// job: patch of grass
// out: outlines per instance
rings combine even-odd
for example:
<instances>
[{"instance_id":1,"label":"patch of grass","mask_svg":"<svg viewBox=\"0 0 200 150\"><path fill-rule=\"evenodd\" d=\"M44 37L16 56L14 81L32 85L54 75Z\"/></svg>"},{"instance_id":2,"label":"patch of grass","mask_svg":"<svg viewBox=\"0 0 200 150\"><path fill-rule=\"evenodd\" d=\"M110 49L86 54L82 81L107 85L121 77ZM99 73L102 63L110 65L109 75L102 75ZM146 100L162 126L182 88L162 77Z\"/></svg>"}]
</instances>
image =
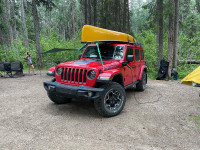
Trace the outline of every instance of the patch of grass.
<instances>
[{"instance_id":1,"label":"patch of grass","mask_svg":"<svg viewBox=\"0 0 200 150\"><path fill-rule=\"evenodd\" d=\"M200 129L200 115L198 116L193 116L192 118L198 128Z\"/></svg>"}]
</instances>

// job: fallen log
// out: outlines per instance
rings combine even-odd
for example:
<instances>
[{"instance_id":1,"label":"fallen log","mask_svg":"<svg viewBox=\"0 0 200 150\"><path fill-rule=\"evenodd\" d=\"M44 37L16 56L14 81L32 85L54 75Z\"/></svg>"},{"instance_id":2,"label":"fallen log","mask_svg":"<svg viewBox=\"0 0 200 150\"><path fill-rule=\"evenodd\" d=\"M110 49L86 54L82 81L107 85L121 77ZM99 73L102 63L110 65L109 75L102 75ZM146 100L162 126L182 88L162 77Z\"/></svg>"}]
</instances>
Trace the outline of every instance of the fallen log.
<instances>
[{"instance_id":1,"label":"fallen log","mask_svg":"<svg viewBox=\"0 0 200 150\"><path fill-rule=\"evenodd\" d=\"M187 64L185 63L190 64L200 64L200 60L179 60L179 64Z\"/></svg>"}]
</instances>

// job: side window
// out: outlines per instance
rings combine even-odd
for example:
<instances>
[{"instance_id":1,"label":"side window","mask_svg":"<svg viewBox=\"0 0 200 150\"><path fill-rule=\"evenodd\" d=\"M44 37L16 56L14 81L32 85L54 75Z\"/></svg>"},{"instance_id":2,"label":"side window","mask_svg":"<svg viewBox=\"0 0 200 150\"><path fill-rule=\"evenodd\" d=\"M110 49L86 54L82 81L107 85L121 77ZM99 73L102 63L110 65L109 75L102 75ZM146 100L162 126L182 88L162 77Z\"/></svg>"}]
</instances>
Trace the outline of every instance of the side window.
<instances>
[{"instance_id":1,"label":"side window","mask_svg":"<svg viewBox=\"0 0 200 150\"><path fill-rule=\"evenodd\" d=\"M138 61L139 61L139 49L135 49L135 60Z\"/></svg>"},{"instance_id":2,"label":"side window","mask_svg":"<svg viewBox=\"0 0 200 150\"><path fill-rule=\"evenodd\" d=\"M144 51L142 49L140 52L141 56L141 60L144 60Z\"/></svg>"},{"instance_id":3,"label":"side window","mask_svg":"<svg viewBox=\"0 0 200 150\"><path fill-rule=\"evenodd\" d=\"M133 53L133 49L131 48L127 48L126 55L126 60L128 55L133 55L134 57ZM134 61L134 58L133 59Z\"/></svg>"},{"instance_id":4,"label":"side window","mask_svg":"<svg viewBox=\"0 0 200 150\"><path fill-rule=\"evenodd\" d=\"M116 46L113 54L113 58L117 60L119 60L123 58L124 52L124 46Z\"/></svg>"}]
</instances>

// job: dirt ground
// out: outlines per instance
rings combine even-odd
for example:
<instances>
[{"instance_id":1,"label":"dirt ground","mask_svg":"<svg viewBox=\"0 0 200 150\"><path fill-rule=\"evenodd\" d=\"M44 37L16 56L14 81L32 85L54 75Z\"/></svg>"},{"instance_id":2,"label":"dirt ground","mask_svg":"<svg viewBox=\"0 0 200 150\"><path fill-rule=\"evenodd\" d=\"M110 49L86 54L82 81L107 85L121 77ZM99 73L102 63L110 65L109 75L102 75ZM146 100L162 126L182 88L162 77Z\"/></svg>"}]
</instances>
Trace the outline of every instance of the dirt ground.
<instances>
[{"instance_id":1,"label":"dirt ground","mask_svg":"<svg viewBox=\"0 0 200 150\"><path fill-rule=\"evenodd\" d=\"M148 88L143 92L138 92L133 89L126 90L127 98L126 104L120 115L110 118L103 118L97 114L91 101L73 100L72 103L64 105L57 105L51 102L47 96L46 92L43 87L43 81L52 79L43 72L41 77L37 71L37 75L34 75L17 78L0 78L0 149L12 149L14 150L21 149L25 150L32 149L42 150L47 149L61 149L74 150L78 149L82 150L116 150L120 149L129 150L158 150L162 149L177 150L200 150L200 132L193 122L189 121L190 116L198 115L200 111L200 98L199 96L200 88L182 85L178 82L156 81L148 81Z\"/></svg>"}]
</instances>

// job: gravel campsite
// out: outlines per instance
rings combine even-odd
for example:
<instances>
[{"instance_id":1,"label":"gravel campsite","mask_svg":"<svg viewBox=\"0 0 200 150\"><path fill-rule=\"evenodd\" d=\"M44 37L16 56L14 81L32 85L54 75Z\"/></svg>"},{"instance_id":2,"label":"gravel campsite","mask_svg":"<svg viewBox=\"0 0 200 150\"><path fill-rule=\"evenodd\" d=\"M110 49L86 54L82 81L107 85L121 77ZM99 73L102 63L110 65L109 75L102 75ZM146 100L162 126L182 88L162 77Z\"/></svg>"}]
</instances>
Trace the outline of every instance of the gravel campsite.
<instances>
[{"instance_id":1,"label":"gravel campsite","mask_svg":"<svg viewBox=\"0 0 200 150\"><path fill-rule=\"evenodd\" d=\"M43 86L43 81L51 80L51 77L47 76L44 70L41 74L37 71L37 75L27 75L17 78L0 78L1 85L0 86L0 149L42 149L67 149L69 150L82 149L86 150L91 149L103 149L112 150L120 149L131 150L136 149L140 150L147 149L161 149L200 150L200 131L191 118L200 114L200 99L199 95L200 89L197 87L188 86L176 81L160 81L152 80L148 81L147 88L144 92L137 92L134 88L126 90L127 99L126 104L122 112L117 116L109 118L103 118L96 112L92 101L73 100L70 104L57 105L50 101Z\"/></svg>"},{"instance_id":2,"label":"gravel campsite","mask_svg":"<svg viewBox=\"0 0 200 150\"><path fill-rule=\"evenodd\" d=\"M200 150L200 0L0 0L0 150Z\"/></svg>"}]
</instances>

